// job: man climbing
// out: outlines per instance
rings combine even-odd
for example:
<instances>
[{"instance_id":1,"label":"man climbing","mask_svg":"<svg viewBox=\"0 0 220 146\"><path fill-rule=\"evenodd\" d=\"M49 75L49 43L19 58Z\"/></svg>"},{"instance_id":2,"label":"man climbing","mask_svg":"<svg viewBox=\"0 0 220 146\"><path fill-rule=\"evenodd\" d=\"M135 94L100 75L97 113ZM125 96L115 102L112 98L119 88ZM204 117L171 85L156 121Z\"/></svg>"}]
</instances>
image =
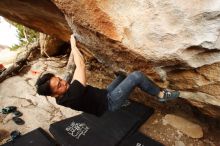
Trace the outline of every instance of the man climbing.
<instances>
[{"instance_id":1,"label":"man climbing","mask_svg":"<svg viewBox=\"0 0 220 146\"><path fill-rule=\"evenodd\" d=\"M174 91L162 90L147 77L142 73L138 71L133 72L127 76L121 73L117 77L106 89L100 89L86 84L86 70L84 60L82 55L76 46L76 42L74 37L72 34L70 40L72 50L70 56L68 64L69 69L74 70L74 68L71 62L75 62L76 67L72 77L72 73L68 71L67 74L68 74L67 78L62 79L58 77L51 73L44 74L37 80L36 85L38 94L42 95L55 97L57 104L77 110L83 111L89 113L100 116L106 111L114 111L120 108L123 103L127 100L130 94L135 87L139 87L141 89L145 92L153 96L156 96L159 101L163 102L174 99L178 97L180 93L178 91ZM72 78L67 79L70 75Z\"/></svg>"}]
</instances>

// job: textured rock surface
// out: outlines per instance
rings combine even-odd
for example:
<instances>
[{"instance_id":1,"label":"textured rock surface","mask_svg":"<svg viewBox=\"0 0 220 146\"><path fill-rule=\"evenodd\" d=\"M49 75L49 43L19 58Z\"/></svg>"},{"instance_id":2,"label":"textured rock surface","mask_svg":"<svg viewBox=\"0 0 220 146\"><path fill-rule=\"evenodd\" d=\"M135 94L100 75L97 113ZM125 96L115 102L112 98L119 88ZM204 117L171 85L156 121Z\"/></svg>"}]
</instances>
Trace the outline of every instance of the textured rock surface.
<instances>
[{"instance_id":1,"label":"textured rock surface","mask_svg":"<svg viewBox=\"0 0 220 146\"><path fill-rule=\"evenodd\" d=\"M25 1L21 0L4 0L0 2L0 8L1 6L0 12L1 16L5 17L11 20L22 24L29 27L37 30L41 32L47 32L47 34L49 34L53 36L55 36L64 40L68 40L68 37L70 33L70 30L65 20L64 16L60 11L51 1L47 0L41 0L36 2L35 0L29 0Z\"/></svg>"},{"instance_id":2,"label":"textured rock surface","mask_svg":"<svg viewBox=\"0 0 220 146\"><path fill-rule=\"evenodd\" d=\"M169 114L165 116L163 120L164 120L164 125L169 124L175 128L179 130L185 134L193 138L202 138L203 136L203 132L201 126L191 122L191 121L188 120L178 116Z\"/></svg>"},{"instance_id":3,"label":"textured rock surface","mask_svg":"<svg viewBox=\"0 0 220 146\"><path fill-rule=\"evenodd\" d=\"M62 44L63 46L65 42L55 37L52 37L52 36L41 33L40 34L40 41L41 55L46 56L53 56L59 54L59 53L62 48L61 48L62 46Z\"/></svg>"},{"instance_id":4,"label":"textured rock surface","mask_svg":"<svg viewBox=\"0 0 220 146\"><path fill-rule=\"evenodd\" d=\"M19 0L1 0L0 5L1 9L0 14L8 18L49 34L56 36L64 40L68 40L69 35L71 32L69 26L77 35L78 42L83 46L101 62L106 65L112 67L113 70L122 69L126 71L140 70L148 75L162 87L168 87L183 91L182 97L187 99L190 103L196 106L205 113L213 117L220 117L220 89L220 80L219 76L220 70L220 30L220 1L216 0L206 0L202 1L194 0L190 1L172 0L155 0L151 1L147 0L135 0L131 1L127 0L110 1L92 0L70 1L72 0L55 0L51 1L39 0L37 3L32 0L23 1Z\"/></svg>"}]
</instances>

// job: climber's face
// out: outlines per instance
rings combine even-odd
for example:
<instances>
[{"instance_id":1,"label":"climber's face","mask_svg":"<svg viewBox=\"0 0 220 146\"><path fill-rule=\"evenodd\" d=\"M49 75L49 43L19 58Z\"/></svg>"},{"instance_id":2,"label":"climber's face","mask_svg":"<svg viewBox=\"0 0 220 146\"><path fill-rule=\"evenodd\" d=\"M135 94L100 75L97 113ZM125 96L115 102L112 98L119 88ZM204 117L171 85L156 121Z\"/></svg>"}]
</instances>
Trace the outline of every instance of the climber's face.
<instances>
[{"instance_id":1,"label":"climber's face","mask_svg":"<svg viewBox=\"0 0 220 146\"><path fill-rule=\"evenodd\" d=\"M62 95L69 89L69 85L66 81L61 79L62 78L56 77L52 77L50 80L50 87L52 91L53 94L51 94L55 97L61 96Z\"/></svg>"}]
</instances>

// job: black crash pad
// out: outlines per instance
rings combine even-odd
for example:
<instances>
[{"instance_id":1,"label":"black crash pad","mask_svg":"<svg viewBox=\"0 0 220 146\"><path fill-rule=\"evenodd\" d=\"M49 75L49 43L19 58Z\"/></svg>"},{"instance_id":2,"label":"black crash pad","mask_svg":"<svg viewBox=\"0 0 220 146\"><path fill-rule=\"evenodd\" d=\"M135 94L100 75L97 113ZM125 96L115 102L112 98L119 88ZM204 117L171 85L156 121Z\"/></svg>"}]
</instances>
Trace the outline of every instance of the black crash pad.
<instances>
[{"instance_id":1,"label":"black crash pad","mask_svg":"<svg viewBox=\"0 0 220 146\"><path fill-rule=\"evenodd\" d=\"M90 114L84 113L80 115L73 117L51 124L49 129L52 134L59 143L63 146L73 146L71 145L78 146L114 146L118 145L121 140L128 135L136 131L139 126L152 115L154 110L152 108L146 107L141 104L135 102L131 102L131 104L125 107L124 107L117 111L113 112L106 112L103 116L99 117Z\"/></svg>"},{"instance_id":2,"label":"black crash pad","mask_svg":"<svg viewBox=\"0 0 220 146\"><path fill-rule=\"evenodd\" d=\"M25 134L18 138L13 141L11 141L1 146L58 146L58 145L55 140L50 137L48 133L46 133L42 128L38 128L30 132Z\"/></svg>"},{"instance_id":3,"label":"black crash pad","mask_svg":"<svg viewBox=\"0 0 220 146\"><path fill-rule=\"evenodd\" d=\"M123 139L122 142L118 145L121 146L163 146L162 144L154 140L149 137L146 136L139 132L136 132L132 134Z\"/></svg>"}]
</instances>

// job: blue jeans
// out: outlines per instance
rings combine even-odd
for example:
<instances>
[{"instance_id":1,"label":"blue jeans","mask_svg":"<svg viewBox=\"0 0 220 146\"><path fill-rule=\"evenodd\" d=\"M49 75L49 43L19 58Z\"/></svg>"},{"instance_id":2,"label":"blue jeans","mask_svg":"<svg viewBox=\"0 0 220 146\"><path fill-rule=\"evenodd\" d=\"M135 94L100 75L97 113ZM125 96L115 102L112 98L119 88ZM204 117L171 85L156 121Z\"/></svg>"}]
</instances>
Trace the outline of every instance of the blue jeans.
<instances>
[{"instance_id":1,"label":"blue jeans","mask_svg":"<svg viewBox=\"0 0 220 146\"><path fill-rule=\"evenodd\" d=\"M159 92L160 92L160 88L155 84L148 78L142 73L140 71L136 71L134 72L133 72L126 77L122 76L118 76L107 88L108 94L107 93L108 103L108 110L110 111L114 111L120 108L124 102L128 99L131 92L132 92L135 87L139 87L140 89L153 96L158 96Z\"/></svg>"}]
</instances>

